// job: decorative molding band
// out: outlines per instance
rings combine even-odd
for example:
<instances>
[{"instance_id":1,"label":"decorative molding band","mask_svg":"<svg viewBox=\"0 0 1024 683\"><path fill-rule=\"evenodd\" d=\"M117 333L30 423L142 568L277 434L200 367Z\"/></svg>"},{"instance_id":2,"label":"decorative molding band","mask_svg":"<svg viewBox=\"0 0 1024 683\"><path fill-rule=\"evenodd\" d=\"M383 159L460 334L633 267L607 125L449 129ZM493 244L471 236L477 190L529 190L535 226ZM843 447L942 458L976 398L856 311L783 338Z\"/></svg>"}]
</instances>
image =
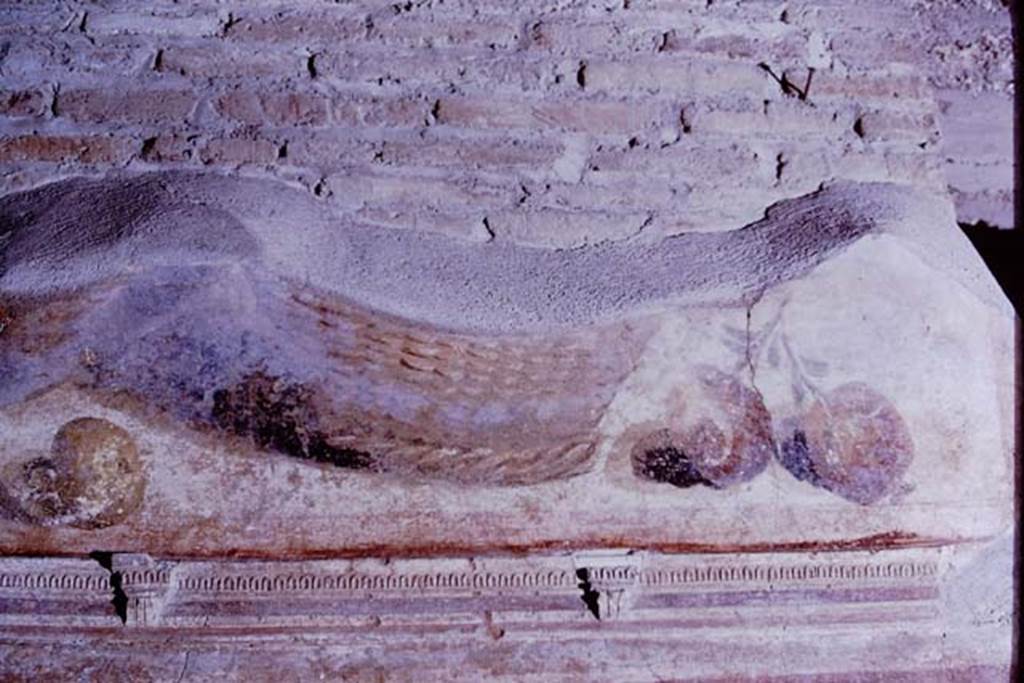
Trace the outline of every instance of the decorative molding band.
<instances>
[{"instance_id":1,"label":"decorative molding band","mask_svg":"<svg viewBox=\"0 0 1024 683\"><path fill-rule=\"evenodd\" d=\"M766 583L770 584L827 580L840 580L848 582L871 581L893 581L934 577L939 569L937 563L928 561L907 561L875 564L860 563L854 564L822 563L809 562L788 565L770 564L730 566L690 567L680 569L647 571L643 575L640 582L646 586L680 585L687 584L739 584Z\"/></svg>"},{"instance_id":2,"label":"decorative molding band","mask_svg":"<svg viewBox=\"0 0 1024 683\"><path fill-rule=\"evenodd\" d=\"M807 595L805 602L835 605L870 600L885 602L933 600L941 565L942 549L917 549L868 553L824 553L812 556L717 556L600 552L558 556L336 561L166 561L135 554L113 555L109 571L89 560L46 558L0 558L0 599L5 606L2 623L43 623L68 626L112 623L114 589L127 604L121 615L130 626L233 625L281 626L299 617L329 623L346 614L431 614L440 618L467 611L546 611L574 619L589 612L599 619L643 618L642 612L684 598L690 608L709 608L720 603L722 594L739 605L748 597ZM66 606L39 611L40 603Z\"/></svg>"},{"instance_id":3,"label":"decorative molding band","mask_svg":"<svg viewBox=\"0 0 1024 683\"><path fill-rule=\"evenodd\" d=\"M59 571L19 572L2 571L0 575L0 592L11 590L42 590L80 592L105 591L109 589L109 575L102 573L63 572Z\"/></svg>"},{"instance_id":4,"label":"decorative molding band","mask_svg":"<svg viewBox=\"0 0 1024 683\"><path fill-rule=\"evenodd\" d=\"M964 561L982 548L960 546L810 553L676 554L606 550L556 555L285 561L159 559L140 554L115 554L98 560L63 558L0 558L0 666L32 662L31 668L60 681L112 657L127 676L159 680L235 680L312 680L379 679L382 671L398 680L502 680L529 681L624 680L675 680L685 673L701 681L733 671L768 676L815 673L875 680L892 666L921 676L899 680L936 680L936 662L956 661L968 681L999 671L1003 641L985 631L992 654L971 649L977 634L950 620L950 596L957 593Z\"/></svg>"}]
</instances>

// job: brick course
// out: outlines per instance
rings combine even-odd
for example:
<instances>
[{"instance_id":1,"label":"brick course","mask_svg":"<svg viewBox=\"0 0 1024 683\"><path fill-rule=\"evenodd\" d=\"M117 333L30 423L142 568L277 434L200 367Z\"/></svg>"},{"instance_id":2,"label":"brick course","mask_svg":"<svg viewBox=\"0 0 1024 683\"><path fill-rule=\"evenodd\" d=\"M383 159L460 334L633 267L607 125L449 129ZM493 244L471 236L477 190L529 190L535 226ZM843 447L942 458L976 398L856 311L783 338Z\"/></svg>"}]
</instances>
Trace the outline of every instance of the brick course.
<instances>
[{"instance_id":1,"label":"brick course","mask_svg":"<svg viewBox=\"0 0 1024 683\"><path fill-rule=\"evenodd\" d=\"M552 246L680 231L734 228L757 218L768 204L838 178L887 180L952 191L964 220L1011 221L1012 171L1012 63L1009 15L996 0L950 0L929 10L910 0L857 2L826 0L767 1L587 0L456 0L401 3L367 0L330 4L310 0L110 1L95 6L39 1L0 9L0 190L9 191L68 174L167 167L238 169L300 183L353 221L449 232L470 239L506 239Z\"/></svg>"}]
</instances>

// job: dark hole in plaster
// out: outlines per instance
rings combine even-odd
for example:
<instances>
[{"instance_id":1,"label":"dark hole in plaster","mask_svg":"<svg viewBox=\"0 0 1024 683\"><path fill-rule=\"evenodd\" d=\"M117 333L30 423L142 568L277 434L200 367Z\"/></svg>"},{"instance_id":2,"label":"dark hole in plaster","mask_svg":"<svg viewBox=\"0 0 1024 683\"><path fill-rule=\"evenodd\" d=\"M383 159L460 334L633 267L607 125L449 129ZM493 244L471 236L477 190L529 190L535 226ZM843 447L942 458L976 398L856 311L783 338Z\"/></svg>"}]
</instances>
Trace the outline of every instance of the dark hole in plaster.
<instances>
[{"instance_id":1,"label":"dark hole in plaster","mask_svg":"<svg viewBox=\"0 0 1024 683\"><path fill-rule=\"evenodd\" d=\"M122 624L126 624L127 620L127 609L129 600L127 595L123 588L123 576L121 572L113 570L112 561L114 553L107 551L94 551L89 553L90 559L94 560L110 574L109 584L112 594L111 604L113 605L115 612Z\"/></svg>"},{"instance_id":2,"label":"dark hole in plaster","mask_svg":"<svg viewBox=\"0 0 1024 683\"><path fill-rule=\"evenodd\" d=\"M692 124L688 116L685 108L680 110L679 123L684 134L689 134L692 130Z\"/></svg>"},{"instance_id":3,"label":"dark hole in plaster","mask_svg":"<svg viewBox=\"0 0 1024 683\"><path fill-rule=\"evenodd\" d=\"M493 615L491 611L485 609L483 616L484 625L489 636L496 641L500 640L506 633L505 629L496 625L493 620Z\"/></svg>"},{"instance_id":4,"label":"dark hole in plaster","mask_svg":"<svg viewBox=\"0 0 1024 683\"><path fill-rule=\"evenodd\" d=\"M594 589L590 581L590 575L589 568L577 568L576 575L579 580L578 586L581 591L581 598L588 610L596 619L600 620L600 606L599 602L600 592Z\"/></svg>"},{"instance_id":5,"label":"dark hole in plaster","mask_svg":"<svg viewBox=\"0 0 1024 683\"><path fill-rule=\"evenodd\" d=\"M784 169L788 162L783 154L779 153L776 157L775 178L777 182L781 181Z\"/></svg>"},{"instance_id":6,"label":"dark hole in plaster","mask_svg":"<svg viewBox=\"0 0 1024 683\"><path fill-rule=\"evenodd\" d=\"M157 141L157 137L149 137L144 140L141 148L140 155L143 159L147 159L152 153Z\"/></svg>"}]
</instances>

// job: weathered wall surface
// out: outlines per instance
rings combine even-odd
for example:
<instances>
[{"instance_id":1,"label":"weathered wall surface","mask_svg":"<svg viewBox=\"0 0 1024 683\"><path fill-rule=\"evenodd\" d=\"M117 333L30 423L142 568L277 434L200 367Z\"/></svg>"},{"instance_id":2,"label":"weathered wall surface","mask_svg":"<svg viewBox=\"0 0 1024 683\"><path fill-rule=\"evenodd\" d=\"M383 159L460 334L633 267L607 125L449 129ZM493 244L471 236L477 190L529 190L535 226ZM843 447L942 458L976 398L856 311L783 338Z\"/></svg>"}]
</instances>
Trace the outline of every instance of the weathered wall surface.
<instances>
[{"instance_id":1,"label":"weathered wall surface","mask_svg":"<svg viewBox=\"0 0 1024 683\"><path fill-rule=\"evenodd\" d=\"M1007 9L989 2L562 0L128 2L0 1L0 245L0 680L58 680L88 671L140 680L296 679L481 680L1007 680L1012 651L1013 403L1012 312L957 226L951 194L963 220L1006 224L1010 195L1010 51Z\"/></svg>"},{"instance_id":2,"label":"weathered wall surface","mask_svg":"<svg viewBox=\"0 0 1024 683\"><path fill-rule=\"evenodd\" d=\"M814 190L830 179L890 180L953 193L962 221L1012 222L1012 52L1009 11L996 0L803 1L537 0L453 0L317 2L313 0L36 2L6 2L0 12L0 191L14 191L64 176L181 167L268 176L303 186L354 222L551 246L737 227L759 218L768 204Z\"/></svg>"}]
</instances>

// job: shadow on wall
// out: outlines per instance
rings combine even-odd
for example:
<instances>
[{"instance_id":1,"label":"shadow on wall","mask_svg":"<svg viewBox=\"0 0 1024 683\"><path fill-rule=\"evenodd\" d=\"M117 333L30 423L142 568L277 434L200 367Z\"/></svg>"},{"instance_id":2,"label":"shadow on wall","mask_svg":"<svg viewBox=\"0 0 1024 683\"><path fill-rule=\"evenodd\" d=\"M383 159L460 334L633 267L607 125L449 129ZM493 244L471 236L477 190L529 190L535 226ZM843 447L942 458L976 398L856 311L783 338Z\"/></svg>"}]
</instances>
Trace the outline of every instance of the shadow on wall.
<instances>
[{"instance_id":1,"label":"shadow on wall","mask_svg":"<svg viewBox=\"0 0 1024 683\"><path fill-rule=\"evenodd\" d=\"M1024 260L1024 229L1002 229L982 221L972 224L960 223L961 228L979 253L1020 316L1024 308L1024 274L1019 266Z\"/></svg>"},{"instance_id":2,"label":"shadow on wall","mask_svg":"<svg viewBox=\"0 0 1024 683\"><path fill-rule=\"evenodd\" d=\"M1024 260L1024 224L1019 198L1022 185L1021 168L1018 160L1014 165L1015 210L1014 215L1016 224L1013 229L1003 229L983 221L959 224L983 259L1014 307L1019 318L1024 310L1024 277L1019 266ZM1024 70L1024 43L1020 39L1022 15L1018 5L1009 0L1001 0L1003 6L1008 7L1011 13L1014 54L1014 80L1019 83ZM1024 93L1018 89L1014 91L1015 108L1013 145L1015 159L1020 160L1023 150L1020 112L1024 111Z\"/></svg>"}]
</instances>

